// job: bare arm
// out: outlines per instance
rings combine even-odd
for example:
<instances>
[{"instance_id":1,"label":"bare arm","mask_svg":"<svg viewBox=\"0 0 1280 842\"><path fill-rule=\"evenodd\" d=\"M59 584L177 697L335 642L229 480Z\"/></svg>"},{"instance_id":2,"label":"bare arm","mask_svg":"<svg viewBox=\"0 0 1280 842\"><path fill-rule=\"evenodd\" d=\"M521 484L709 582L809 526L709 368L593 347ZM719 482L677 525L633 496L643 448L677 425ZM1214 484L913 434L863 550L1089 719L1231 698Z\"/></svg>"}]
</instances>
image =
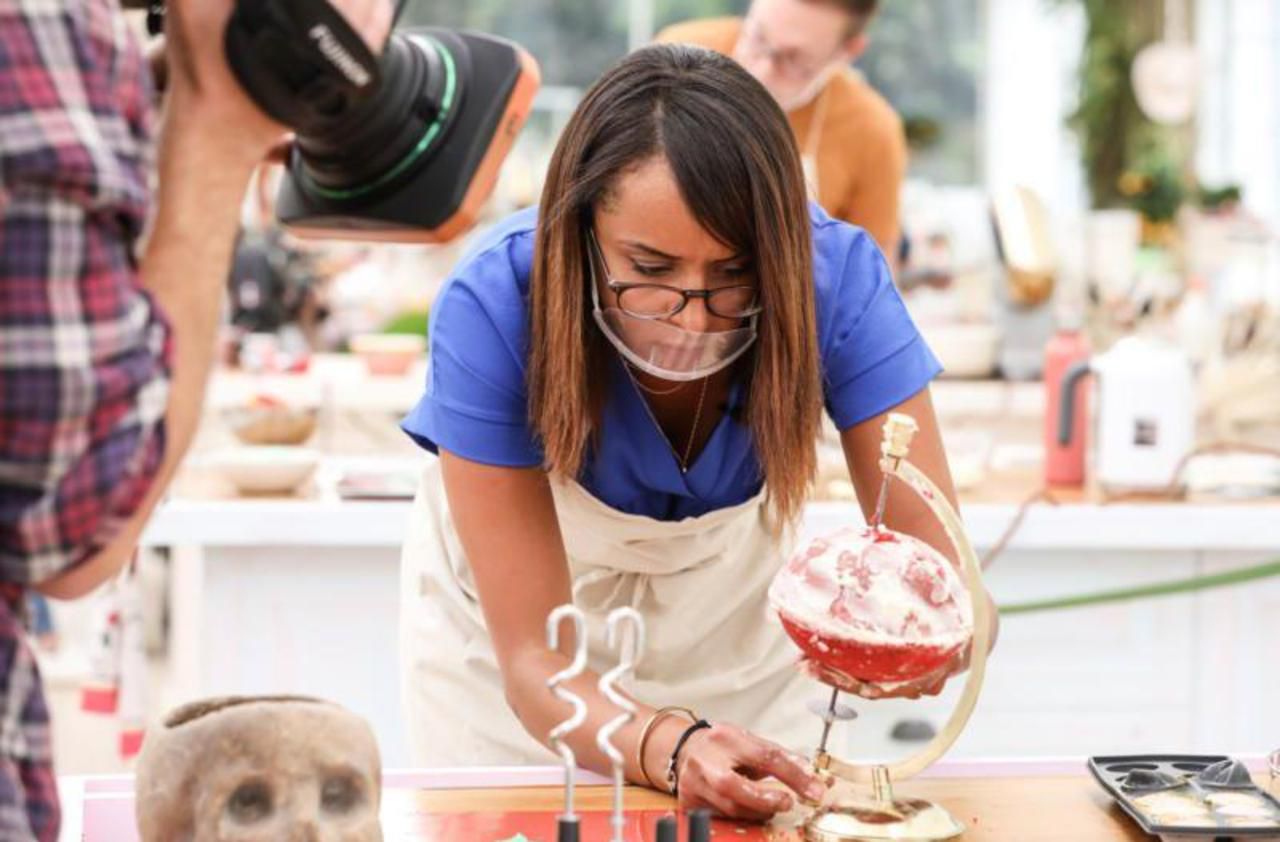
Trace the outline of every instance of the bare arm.
<instances>
[{"instance_id":1,"label":"bare arm","mask_svg":"<svg viewBox=\"0 0 1280 842\"><path fill-rule=\"evenodd\" d=\"M132 556L145 526L192 441L201 416L205 387L213 363L223 290L230 265L240 208L252 171L281 138L284 128L265 117L239 88L222 58L221 35L233 4L228 0L180 0L169 3L167 92L160 138L157 206L154 224L140 264L141 286L148 291L171 325L173 344L171 380L165 419L166 452L145 498L111 540L81 564L36 586L47 595L68 599L83 596L116 574ZM391 6L388 0L334 0L334 5L349 18L367 41L381 46L390 28Z\"/></svg>"},{"instance_id":2,"label":"bare arm","mask_svg":"<svg viewBox=\"0 0 1280 842\"><path fill-rule=\"evenodd\" d=\"M51 596L67 599L83 596L116 574L128 561L153 510L190 445L200 418L205 386L212 365L222 290L229 266L240 201L252 164L210 166L204 152L206 144L194 139L191 144L170 149L161 166L160 212L141 266L143 284L168 319L172 330L173 356L169 397L164 419L166 442L164 458L143 502L111 540L94 555L67 572L41 584L38 589Z\"/></svg>"},{"instance_id":3,"label":"bare arm","mask_svg":"<svg viewBox=\"0 0 1280 842\"><path fill-rule=\"evenodd\" d=\"M450 511L471 567L503 679L507 701L527 731L545 745L548 732L571 712L547 691L547 678L568 666L574 643L571 633L561 640L562 651L550 652L545 643L546 616L557 606L572 600L569 570L548 479L542 469L513 469L481 465L442 451L442 467ZM743 754L754 752L752 765L798 788L811 782L809 774L779 749L730 726L717 726L712 733L702 732L682 754L681 788L682 804L713 806L729 816L764 817L787 807L782 795L758 786L733 770ZM595 744L595 731L619 712L595 689L598 676L589 672L567 685L588 704L588 720L567 739L581 765L604 772L609 762ZM652 779L662 785L667 759L687 723L675 718L663 720L648 741L644 763ZM634 759L640 731L653 709L641 702L636 720L614 738L626 759L626 776L631 782L644 783L644 773Z\"/></svg>"}]
</instances>

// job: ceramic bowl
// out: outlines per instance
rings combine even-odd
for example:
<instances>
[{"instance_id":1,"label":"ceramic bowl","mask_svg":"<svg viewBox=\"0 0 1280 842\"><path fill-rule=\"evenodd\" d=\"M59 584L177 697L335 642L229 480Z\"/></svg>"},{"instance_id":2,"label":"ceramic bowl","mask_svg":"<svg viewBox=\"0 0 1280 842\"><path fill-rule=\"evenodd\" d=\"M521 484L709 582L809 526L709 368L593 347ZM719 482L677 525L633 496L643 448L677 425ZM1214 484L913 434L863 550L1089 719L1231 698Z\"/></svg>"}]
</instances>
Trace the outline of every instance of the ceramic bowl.
<instances>
[{"instance_id":1,"label":"ceramic bowl","mask_svg":"<svg viewBox=\"0 0 1280 842\"><path fill-rule=\"evenodd\" d=\"M425 337L407 334L368 334L352 337L349 344L352 352L363 361L369 373L376 376L403 376L408 372L416 361L422 357L426 350L426 342Z\"/></svg>"},{"instance_id":2,"label":"ceramic bowl","mask_svg":"<svg viewBox=\"0 0 1280 842\"><path fill-rule=\"evenodd\" d=\"M987 322L949 322L922 325L921 329L929 346L944 367L943 377L977 379L989 377L993 374L998 358L1000 333L994 324Z\"/></svg>"},{"instance_id":3,"label":"ceramic bowl","mask_svg":"<svg viewBox=\"0 0 1280 842\"><path fill-rule=\"evenodd\" d=\"M204 464L216 470L234 486L239 493L248 495L287 494L295 491L313 475L320 461L320 454L312 449L289 446L259 445L226 448L210 455Z\"/></svg>"},{"instance_id":4,"label":"ceramic bowl","mask_svg":"<svg viewBox=\"0 0 1280 842\"><path fill-rule=\"evenodd\" d=\"M302 445L315 433L318 411L314 408L302 408L274 405L260 405L231 408L222 413L224 420L239 441L247 445Z\"/></svg>"}]
</instances>

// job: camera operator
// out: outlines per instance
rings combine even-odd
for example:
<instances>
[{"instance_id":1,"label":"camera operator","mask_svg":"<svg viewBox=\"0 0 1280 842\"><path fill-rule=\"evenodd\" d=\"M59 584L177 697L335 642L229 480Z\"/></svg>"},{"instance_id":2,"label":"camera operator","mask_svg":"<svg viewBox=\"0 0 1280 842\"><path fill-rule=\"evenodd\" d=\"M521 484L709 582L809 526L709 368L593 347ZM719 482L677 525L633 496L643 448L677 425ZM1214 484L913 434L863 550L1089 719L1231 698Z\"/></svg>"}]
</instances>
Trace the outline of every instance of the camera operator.
<instances>
[{"instance_id":1,"label":"camera operator","mask_svg":"<svg viewBox=\"0 0 1280 842\"><path fill-rule=\"evenodd\" d=\"M167 85L159 123L153 117L148 69L114 0L18 0L0 9L0 55L4 55L6 83L0 89L0 593L0 836L13 842L57 839L59 818L48 718L35 662L24 640L21 606L28 588L63 600L83 596L114 575L130 559L146 521L192 438L199 418L242 199L252 170L286 131L257 108L241 90L224 60L222 36L233 0L170 0L167 22ZM394 13L388 0L330 0L375 52L385 43Z\"/></svg>"}]
</instances>

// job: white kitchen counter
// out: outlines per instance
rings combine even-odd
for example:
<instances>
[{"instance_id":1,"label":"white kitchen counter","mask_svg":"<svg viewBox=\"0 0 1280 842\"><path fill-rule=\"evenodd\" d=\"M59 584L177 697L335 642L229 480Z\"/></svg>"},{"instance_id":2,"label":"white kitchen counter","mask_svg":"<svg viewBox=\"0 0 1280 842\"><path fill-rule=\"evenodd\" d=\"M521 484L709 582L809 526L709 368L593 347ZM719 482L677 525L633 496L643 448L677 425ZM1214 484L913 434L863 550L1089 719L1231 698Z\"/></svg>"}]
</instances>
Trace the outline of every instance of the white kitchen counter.
<instances>
[{"instance_id":1,"label":"white kitchen counter","mask_svg":"<svg viewBox=\"0 0 1280 842\"><path fill-rule=\"evenodd\" d=\"M1010 544L1010 550L1178 550L1280 551L1280 503L1148 503L1113 504L1077 503L1033 506ZM144 544L237 547L294 547L299 546L399 548L411 505L408 501L376 502L329 500L176 500L167 501L159 510L144 536ZM1010 525L1019 507L1004 503L971 503L962 508L971 541L978 547L990 547ZM862 519L857 507L851 503L815 502L806 507L805 532L816 535Z\"/></svg>"},{"instance_id":2,"label":"white kitchen counter","mask_svg":"<svg viewBox=\"0 0 1280 842\"><path fill-rule=\"evenodd\" d=\"M418 398L424 373L421 363L403 377L369 377L358 360L342 355L319 355L305 376L259 375L220 370L211 382L208 417L190 462L233 440L216 420L221 411L243 405L254 395L265 392L292 403L319 405L323 415L312 445L328 455L310 499L235 499L223 493L176 493L159 508L143 539L152 545L252 546L399 547L409 508L409 502L343 502L332 492L334 475L341 466L412 469L413 460L431 458L410 444L396 423ZM984 480L969 492L962 491L964 518L974 545L989 546L1001 536L1036 483L1040 418L1043 411L1043 390L1039 383L939 380L931 390L955 473L962 472L974 453L980 451ZM1069 504L1034 506L1009 549L1136 550L1280 550L1280 497L1261 503L1151 502L1104 505L1080 501L1078 492ZM806 531L821 532L860 517L852 502L814 502L805 512ZM827 451L824 458L837 461L836 476L844 472L842 456Z\"/></svg>"}]
</instances>

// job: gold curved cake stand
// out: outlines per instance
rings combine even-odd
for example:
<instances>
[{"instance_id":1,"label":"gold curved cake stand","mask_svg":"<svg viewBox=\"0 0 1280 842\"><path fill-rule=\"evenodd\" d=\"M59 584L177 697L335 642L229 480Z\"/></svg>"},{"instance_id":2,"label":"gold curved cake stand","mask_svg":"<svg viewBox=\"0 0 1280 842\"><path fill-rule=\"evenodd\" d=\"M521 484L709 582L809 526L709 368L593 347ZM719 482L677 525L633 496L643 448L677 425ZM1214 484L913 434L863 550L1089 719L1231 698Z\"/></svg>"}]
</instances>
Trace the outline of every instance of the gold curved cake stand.
<instances>
[{"instance_id":1,"label":"gold curved cake stand","mask_svg":"<svg viewBox=\"0 0 1280 842\"><path fill-rule=\"evenodd\" d=\"M814 767L822 777L871 786L870 799L856 795L819 807L803 826L807 842L872 842L879 840L908 840L918 842L952 839L962 834L967 828L940 806L920 799L896 799L891 784L911 777L930 766L949 749L962 732L976 704L983 682L991 634L990 609L982 579L981 567L957 513L934 483L907 460L910 443L918 427L912 417L892 413L885 424L880 465L886 477L896 478L914 491L940 521L960 560L962 573L971 598L974 628L968 676L962 694L945 727L918 754L889 765L854 765L821 750L815 756Z\"/></svg>"}]
</instances>

